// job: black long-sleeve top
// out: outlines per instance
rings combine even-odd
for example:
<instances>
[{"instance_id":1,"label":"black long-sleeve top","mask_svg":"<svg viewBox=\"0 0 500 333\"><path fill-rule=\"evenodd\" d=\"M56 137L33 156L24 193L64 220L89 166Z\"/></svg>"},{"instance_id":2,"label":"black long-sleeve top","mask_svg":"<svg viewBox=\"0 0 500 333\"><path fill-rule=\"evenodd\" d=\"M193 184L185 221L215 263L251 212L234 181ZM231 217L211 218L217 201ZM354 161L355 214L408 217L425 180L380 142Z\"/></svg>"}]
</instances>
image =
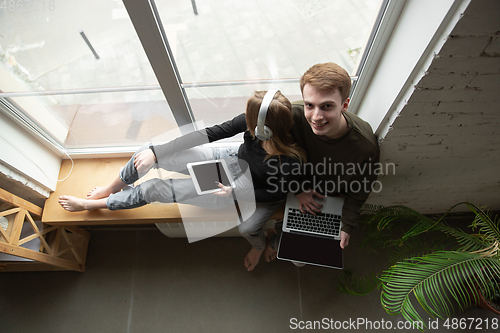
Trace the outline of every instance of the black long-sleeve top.
<instances>
[{"instance_id":1,"label":"black long-sleeve top","mask_svg":"<svg viewBox=\"0 0 500 333\"><path fill-rule=\"evenodd\" d=\"M243 113L234 118L221 124L208 127L204 129L192 132L164 144L153 146L158 160L171 154L203 144L231 137L244 132L244 141L240 146L238 150L238 158L246 163L240 162L240 167L244 173L249 166L255 193L255 200L258 202L270 202L284 200L288 191L288 185L291 180L293 169L299 168L300 164L299 160L291 156L279 155L274 155L265 159L268 154L262 147L258 139L253 137L247 129L245 114Z\"/></svg>"}]
</instances>

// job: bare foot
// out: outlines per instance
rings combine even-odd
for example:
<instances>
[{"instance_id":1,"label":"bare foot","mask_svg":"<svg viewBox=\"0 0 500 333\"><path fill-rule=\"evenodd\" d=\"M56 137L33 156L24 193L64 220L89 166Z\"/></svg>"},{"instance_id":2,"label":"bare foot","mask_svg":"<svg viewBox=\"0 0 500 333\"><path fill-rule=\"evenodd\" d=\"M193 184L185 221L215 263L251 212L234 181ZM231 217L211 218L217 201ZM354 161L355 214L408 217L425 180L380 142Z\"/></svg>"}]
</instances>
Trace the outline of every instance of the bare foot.
<instances>
[{"instance_id":1,"label":"bare foot","mask_svg":"<svg viewBox=\"0 0 500 333\"><path fill-rule=\"evenodd\" d=\"M104 208L107 208L106 202L108 198L104 198L95 200L84 199L78 198L71 196L61 196L58 201L61 206L66 210L72 212L76 212L86 210L92 210Z\"/></svg>"},{"instance_id":2,"label":"bare foot","mask_svg":"<svg viewBox=\"0 0 500 333\"><path fill-rule=\"evenodd\" d=\"M95 187L88 193L86 198L92 200L100 199L109 197L109 196L111 193L112 192L106 189L108 188L102 187Z\"/></svg>"},{"instance_id":3,"label":"bare foot","mask_svg":"<svg viewBox=\"0 0 500 333\"><path fill-rule=\"evenodd\" d=\"M270 229L268 230L267 231L267 238L266 236L267 244L266 248L264 251L264 257L267 263L273 260L277 257L277 251L276 251L271 247L270 240L273 235L276 235L276 231L274 229Z\"/></svg>"},{"instance_id":4,"label":"bare foot","mask_svg":"<svg viewBox=\"0 0 500 333\"><path fill-rule=\"evenodd\" d=\"M61 206L66 210L72 212L74 212L86 210L85 205L85 199L82 199L71 196L61 196L58 201Z\"/></svg>"},{"instance_id":5,"label":"bare foot","mask_svg":"<svg viewBox=\"0 0 500 333\"><path fill-rule=\"evenodd\" d=\"M252 271L258 263L262 254L264 250L259 250L252 248L247 255L244 260L244 264L248 271Z\"/></svg>"},{"instance_id":6,"label":"bare foot","mask_svg":"<svg viewBox=\"0 0 500 333\"><path fill-rule=\"evenodd\" d=\"M127 186L127 184L120 179L122 178L116 177L111 183L104 187L96 187L90 191L87 195L86 199L92 200L96 200L106 198L110 196L111 194L119 192L121 190Z\"/></svg>"}]
</instances>

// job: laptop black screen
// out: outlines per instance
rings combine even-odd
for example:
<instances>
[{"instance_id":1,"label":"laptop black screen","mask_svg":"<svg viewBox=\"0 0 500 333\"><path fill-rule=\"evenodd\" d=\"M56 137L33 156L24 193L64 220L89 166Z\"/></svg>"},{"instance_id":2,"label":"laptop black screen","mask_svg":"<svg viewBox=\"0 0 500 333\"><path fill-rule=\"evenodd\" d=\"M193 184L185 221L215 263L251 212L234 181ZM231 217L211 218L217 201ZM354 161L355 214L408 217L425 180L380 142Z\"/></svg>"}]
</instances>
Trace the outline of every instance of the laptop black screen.
<instances>
[{"instance_id":1,"label":"laptop black screen","mask_svg":"<svg viewBox=\"0 0 500 333\"><path fill-rule=\"evenodd\" d=\"M318 236L312 236L290 232L282 232L278 256L280 259L296 261L335 268L343 268L343 257L342 250L340 247L340 240Z\"/></svg>"}]
</instances>

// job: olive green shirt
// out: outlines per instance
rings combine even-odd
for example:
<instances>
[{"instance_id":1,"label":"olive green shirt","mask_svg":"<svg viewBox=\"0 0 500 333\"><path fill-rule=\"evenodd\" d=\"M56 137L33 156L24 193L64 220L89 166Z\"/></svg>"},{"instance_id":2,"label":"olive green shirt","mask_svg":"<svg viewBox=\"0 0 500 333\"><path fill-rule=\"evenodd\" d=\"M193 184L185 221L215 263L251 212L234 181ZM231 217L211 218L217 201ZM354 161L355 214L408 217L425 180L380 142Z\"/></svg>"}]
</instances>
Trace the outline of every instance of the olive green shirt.
<instances>
[{"instance_id":1,"label":"olive green shirt","mask_svg":"<svg viewBox=\"0 0 500 333\"><path fill-rule=\"evenodd\" d=\"M314 134L304 115L304 105L301 101L292 103L292 110L294 122L292 134L298 144L306 151L307 161L302 169L302 173L296 178L304 185L295 193L297 194L309 188L330 196L340 196L345 198L343 207L342 218L343 225L342 230L348 233L354 228L358 226L359 210L367 199L372 189L373 183L376 179L379 165L379 147L370 125L356 115L349 112L343 112L348 125L348 131L341 137L337 139L330 139Z\"/></svg>"}]
</instances>

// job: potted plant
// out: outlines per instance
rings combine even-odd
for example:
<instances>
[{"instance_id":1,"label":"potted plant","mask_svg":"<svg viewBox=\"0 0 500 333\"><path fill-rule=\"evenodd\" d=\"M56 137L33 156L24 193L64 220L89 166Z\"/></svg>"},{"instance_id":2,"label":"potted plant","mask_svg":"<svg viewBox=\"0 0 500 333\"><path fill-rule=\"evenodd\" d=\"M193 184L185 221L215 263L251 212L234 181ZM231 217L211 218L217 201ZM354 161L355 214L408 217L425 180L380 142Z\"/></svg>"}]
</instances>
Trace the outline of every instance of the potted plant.
<instances>
[{"instance_id":1,"label":"potted plant","mask_svg":"<svg viewBox=\"0 0 500 333\"><path fill-rule=\"evenodd\" d=\"M374 287L381 287L381 302L384 309L390 314L401 314L407 321L424 323L415 306L418 301L421 308L434 317L444 318L449 316L457 309L462 310L480 302L481 297L490 302L498 302L500 290L500 223L498 216L494 217L473 204L464 202L454 206L446 213L437 217L423 215L408 207L400 205L388 207L374 206L366 206L362 214L367 217L367 236L361 244L372 249L381 248L387 253L388 249L395 249L396 256L390 257L394 264L378 276L367 279L361 284L359 279L353 279L350 272L346 272L341 280L341 289L352 294L361 294L369 292ZM472 222L465 230L447 223L453 209L460 205L466 205L473 214Z\"/></svg>"},{"instance_id":2,"label":"potted plant","mask_svg":"<svg viewBox=\"0 0 500 333\"><path fill-rule=\"evenodd\" d=\"M497 289L494 294L492 298L490 299L485 298L482 293L478 293L479 301L479 306L483 308L491 311L495 313L500 316L500 294ZM497 276L489 282L496 285L500 285L500 277Z\"/></svg>"}]
</instances>

